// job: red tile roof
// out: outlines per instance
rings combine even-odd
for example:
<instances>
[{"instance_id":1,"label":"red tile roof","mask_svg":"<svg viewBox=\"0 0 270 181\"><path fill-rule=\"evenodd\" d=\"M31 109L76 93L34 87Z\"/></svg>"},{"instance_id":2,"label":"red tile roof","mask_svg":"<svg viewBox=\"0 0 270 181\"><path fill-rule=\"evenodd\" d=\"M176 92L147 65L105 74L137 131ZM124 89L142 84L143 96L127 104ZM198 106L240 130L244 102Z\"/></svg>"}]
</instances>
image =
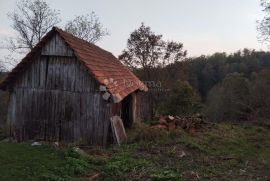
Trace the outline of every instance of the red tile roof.
<instances>
[{"instance_id":1,"label":"red tile roof","mask_svg":"<svg viewBox=\"0 0 270 181\"><path fill-rule=\"evenodd\" d=\"M26 55L22 60L8 75L3 81L0 85L0 89L7 90L7 86L11 84L15 81L18 74L22 72L31 62L32 58L36 52L40 51L42 46L56 33L58 33L69 47L73 50L75 55L88 69L90 73L100 84L105 85L107 89L112 95L114 102L119 102L128 95L133 92L137 90L146 91L148 90L146 86L126 67L111 53L93 44L78 38L58 28L54 27L51 31L47 33L31 52Z\"/></svg>"}]
</instances>

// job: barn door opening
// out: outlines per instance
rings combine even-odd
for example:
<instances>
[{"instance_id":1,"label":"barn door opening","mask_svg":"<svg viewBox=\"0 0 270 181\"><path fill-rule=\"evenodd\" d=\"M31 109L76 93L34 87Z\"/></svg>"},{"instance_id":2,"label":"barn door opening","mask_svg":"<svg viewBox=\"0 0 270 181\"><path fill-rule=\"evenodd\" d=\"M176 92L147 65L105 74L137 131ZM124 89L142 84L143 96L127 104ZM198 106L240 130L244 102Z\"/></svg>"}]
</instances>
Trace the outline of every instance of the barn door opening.
<instances>
[{"instance_id":1,"label":"barn door opening","mask_svg":"<svg viewBox=\"0 0 270 181\"><path fill-rule=\"evenodd\" d=\"M133 111L132 102L132 97L133 96L129 95L123 99L121 107L121 118L123 121L124 127L126 128L130 128L132 126L133 122L133 116L132 109Z\"/></svg>"}]
</instances>

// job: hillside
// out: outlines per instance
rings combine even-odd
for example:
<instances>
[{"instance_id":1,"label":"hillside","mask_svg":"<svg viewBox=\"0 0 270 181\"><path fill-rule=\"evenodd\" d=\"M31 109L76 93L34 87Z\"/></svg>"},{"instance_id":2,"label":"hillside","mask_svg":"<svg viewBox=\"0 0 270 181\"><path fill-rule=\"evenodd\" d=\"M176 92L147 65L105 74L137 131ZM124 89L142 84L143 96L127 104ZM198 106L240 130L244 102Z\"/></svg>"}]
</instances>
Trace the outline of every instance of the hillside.
<instances>
[{"instance_id":1,"label":"hillside","mask_svg":"<svg viewBox=\"0 0 270 181\"><path fill-rule=\"evenodd\" d=\"M146 125L141 125L129 132L129 143L121 146L116 146L112 145L107 148L93 147L83 147L84 151L88 153L87 155L81 155L70 148L62 147L61 149L50 146L30 146L30 143L0 143L0 180L33 180L80 180L93 178L95 180L119 180L119 178L126 180L134 179L137 180L243 180L268 180L270 177L269 173L270 165L270 132L268 128L250 125L236 125L228 124L218 124L210 131L187 133L180 129L168 131L164 130L150 128Z\"/></svg>"}]
</instances>

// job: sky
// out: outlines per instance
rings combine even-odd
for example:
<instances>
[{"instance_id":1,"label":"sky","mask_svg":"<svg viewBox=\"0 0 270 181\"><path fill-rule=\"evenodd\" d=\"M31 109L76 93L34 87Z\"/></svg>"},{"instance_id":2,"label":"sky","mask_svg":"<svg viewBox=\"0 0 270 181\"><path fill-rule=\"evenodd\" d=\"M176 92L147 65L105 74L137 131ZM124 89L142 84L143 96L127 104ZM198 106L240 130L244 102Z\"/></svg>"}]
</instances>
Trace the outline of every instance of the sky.
<instances>
[{"instance_id":1,"label":"sky","mask_svg":"<svg viewBox=\"0 0 270 181\"><path fill-rule=\"evenodd\" d=\"M266 45L264 45L257 40L256 21L262 19L263 15L260 5L260 0L75 0L47 0L51 7L60 11L60 15L62 22L57 26L63 27L67 21L72 19L77 15L87 14L93 11L97 14L101 22L109 31L110 35L103 38L97 45L111 52L117 57L126 46L130 33L140 26L142 21L148 26L157 34L162 34L165 40L172 40L184 43L184 48L188 53L188 57L193 57L203 55L209 55L216 52L224 52L231 53L244 48L260 50L268 50ZM7 18L7 13L15 9L16 0L0 0L0 42L4 42L7 37L13 37L15 33L10 26L12 22ZM6 50L0 48L0 59L7 54Z\"/></svg>"}]
</instances>

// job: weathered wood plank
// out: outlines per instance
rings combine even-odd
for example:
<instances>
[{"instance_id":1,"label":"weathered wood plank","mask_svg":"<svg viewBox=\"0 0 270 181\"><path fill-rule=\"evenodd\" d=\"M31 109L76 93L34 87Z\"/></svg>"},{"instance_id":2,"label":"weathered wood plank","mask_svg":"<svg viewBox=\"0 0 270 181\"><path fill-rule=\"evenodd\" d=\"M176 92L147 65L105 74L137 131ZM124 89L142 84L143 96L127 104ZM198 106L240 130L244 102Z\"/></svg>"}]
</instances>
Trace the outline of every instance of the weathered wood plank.
<instances>
[{"instance_id":1,"label":"weathered wood plank","mask_svg":"<svg viewBox=\"0 0 270 181\"><path fill-rule=\"evenodd\" d=\"M73 56L73 51L69 48L58 34L57 34L50 39L43 47L41 53L43 55L63 56Z\"/></svg>"},{"instance_id":2,"label":"weathered wood plank","mask_svg":"<svg viewBox=\"0 0 270 181\"><path fill-rule=\"evenodd\" d=\"M95 79L89 74L85 66L74 57L64 56L42 56L35 59L35 60L21 76L14 86L14 90L11 94L10 103L10 108L8 118L12 124L12 129L19 140L30 139L42 139L52 141L73 141L77 143L88 144L107 144L108 131L110 123L111 109L111 105L103 100L99 91L99 85ZM45 48L44 51L53 52L56 48L58 52L65 53L66 50L58 47L56 43L59 39L55 38L52 42L54 41L54 45Z\"/></svg>"}]
</instances>

